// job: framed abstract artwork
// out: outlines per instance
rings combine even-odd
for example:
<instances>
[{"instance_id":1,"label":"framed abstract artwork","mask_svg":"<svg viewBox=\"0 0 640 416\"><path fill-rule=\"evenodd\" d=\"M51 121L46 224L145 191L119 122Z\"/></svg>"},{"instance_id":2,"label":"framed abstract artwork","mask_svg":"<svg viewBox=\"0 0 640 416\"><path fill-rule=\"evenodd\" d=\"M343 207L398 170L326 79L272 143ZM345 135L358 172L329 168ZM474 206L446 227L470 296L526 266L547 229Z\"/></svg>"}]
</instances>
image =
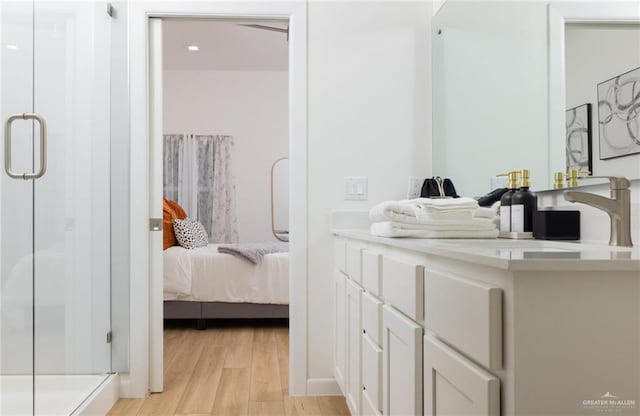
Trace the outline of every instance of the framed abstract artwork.
<instances>
[{"instance_id":1,"label":"framed abstract artwork","mask_svg":"<svg viewBox=\"0 0 640 416\"><path fill-rule=\"evenodd\" d=\"M567 172L571 169L576 169L584 171L592 172L592 135L591 112L592 108L591 104L587 103L577 107L572 108L566 111L566 166Z\"/></svg>"},{"instance_id":2,"label":"framed abstract artwork","mask_svg":"<svg viewBox=\"0 0 640 416\"><path fill-rule=\"evenodd\" d=\"M598 115L599 137L600 159L607 159L640 153L640 68L637 68L598 84Z\"/></svg>"}]
</instances>

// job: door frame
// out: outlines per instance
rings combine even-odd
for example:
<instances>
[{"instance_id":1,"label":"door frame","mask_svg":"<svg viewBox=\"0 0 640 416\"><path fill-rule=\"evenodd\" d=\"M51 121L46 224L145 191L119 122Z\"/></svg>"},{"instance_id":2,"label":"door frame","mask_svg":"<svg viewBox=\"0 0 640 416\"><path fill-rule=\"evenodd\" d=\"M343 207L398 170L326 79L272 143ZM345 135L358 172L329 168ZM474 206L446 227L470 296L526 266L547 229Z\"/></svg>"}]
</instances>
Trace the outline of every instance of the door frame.
<instances>
[{"instance_id":1,"label":"door frame","mask_svg":"<svg viewBox=\"0 0 640 416\"><path fill-rule=\"evenodd\" d=\"M150 330L162 317L151 313L154 304L163 300L150 298L150 241L149 234L150 192L150 141L149 18L185 17L218 19L249 18L275 19L289 19L289 145L290 167L290 227L291 231L289 283L290 291L290 352L289 387L291 395L305 395L307 390L307 248L308 244L307 225L308 220L307 199L307 3L302 1L276 2L243 2L141 1L129 3L130 115L130 212L130 330L129 373L121 377L120 397L143 397L149 392L149 379L151 343Z\"/></svg>"}]
</instances>

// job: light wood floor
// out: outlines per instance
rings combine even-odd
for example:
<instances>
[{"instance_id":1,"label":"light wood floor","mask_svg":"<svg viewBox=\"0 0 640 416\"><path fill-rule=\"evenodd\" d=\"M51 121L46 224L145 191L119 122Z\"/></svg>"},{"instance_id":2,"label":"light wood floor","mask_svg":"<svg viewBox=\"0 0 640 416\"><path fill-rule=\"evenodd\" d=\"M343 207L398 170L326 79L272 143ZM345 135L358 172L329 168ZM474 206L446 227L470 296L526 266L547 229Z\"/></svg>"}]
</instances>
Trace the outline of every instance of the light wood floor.
<instances>
[{"instance_id":1,"label":"light wood floor","mask_svg":"<svg viewBox=\"0 0 640 416\"><path fill-rule=\"evenodd\" d=\"M349 415L344 399L340 397L292 397L288 395L289 341L288 328L280 322L251 323L220 321L209 321L209 329L202 331L195 330L194 325L181 324L164 330L164 392L151 395L144 399L119 399L108 415L149 415L153 416L176 415L202 416L207 415L332 415Z\"/></svg>"}]
</instances>

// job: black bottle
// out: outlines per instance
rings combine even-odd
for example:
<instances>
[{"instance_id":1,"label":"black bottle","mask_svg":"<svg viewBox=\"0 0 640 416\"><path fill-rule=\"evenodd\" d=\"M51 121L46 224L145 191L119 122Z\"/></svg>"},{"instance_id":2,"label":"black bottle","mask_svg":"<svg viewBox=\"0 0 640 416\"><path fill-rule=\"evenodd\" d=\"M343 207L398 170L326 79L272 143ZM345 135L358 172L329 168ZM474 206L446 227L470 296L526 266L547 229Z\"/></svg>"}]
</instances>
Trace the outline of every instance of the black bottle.
<instances>
[{"instance_id":1,"label":"black bottle","mask_svg":"<svg viewBox=\"0 0 640 416\"><path fill-rule=\"evenodd\" d=\"M511 210L512 198L516 191L517 187L517 179L518 171L514 171L507 173L508 179L508 191L503 194L500 200L500 232L511 232ZM501 174L500 176L506 176L505 174Z\"/></svg>"},{"instance_id":2,"label":"black bottle","mask_svg":"<svg viewBox=\"0 0 640 416\"><path fill-rule=\"evenodd\" d=\"M529 176L529 170L525 169L522 169L520 187L517 192L514 193L511 200L511 232L533 232L533 212L537 211L537 196L529 190L530 185Z\"/></svg>"}]
</instances>

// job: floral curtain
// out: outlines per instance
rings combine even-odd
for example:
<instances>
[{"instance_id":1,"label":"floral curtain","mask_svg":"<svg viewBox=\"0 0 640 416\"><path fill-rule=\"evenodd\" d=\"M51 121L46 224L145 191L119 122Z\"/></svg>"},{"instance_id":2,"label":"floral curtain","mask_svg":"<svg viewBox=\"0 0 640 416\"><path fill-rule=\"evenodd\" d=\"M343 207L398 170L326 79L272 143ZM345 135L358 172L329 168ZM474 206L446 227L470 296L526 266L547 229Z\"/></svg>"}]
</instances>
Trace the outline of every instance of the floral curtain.
<instances>
[{"instance_id":1,"label":"floral curtain","mask_svg":"<svg viewBox=\"0 0 640 416\"><path fill-rule=\"evenodd\" d=\"M209 241L216 243L238 242L237 220L235 194L235 183L232 166L232 154L234 143L233 136L209 135L165 135L164 150L164 193L166 198L176 200L185 210L189 216L197 218L203 225L209 234Z\"/></svg>"}]
</instances>

